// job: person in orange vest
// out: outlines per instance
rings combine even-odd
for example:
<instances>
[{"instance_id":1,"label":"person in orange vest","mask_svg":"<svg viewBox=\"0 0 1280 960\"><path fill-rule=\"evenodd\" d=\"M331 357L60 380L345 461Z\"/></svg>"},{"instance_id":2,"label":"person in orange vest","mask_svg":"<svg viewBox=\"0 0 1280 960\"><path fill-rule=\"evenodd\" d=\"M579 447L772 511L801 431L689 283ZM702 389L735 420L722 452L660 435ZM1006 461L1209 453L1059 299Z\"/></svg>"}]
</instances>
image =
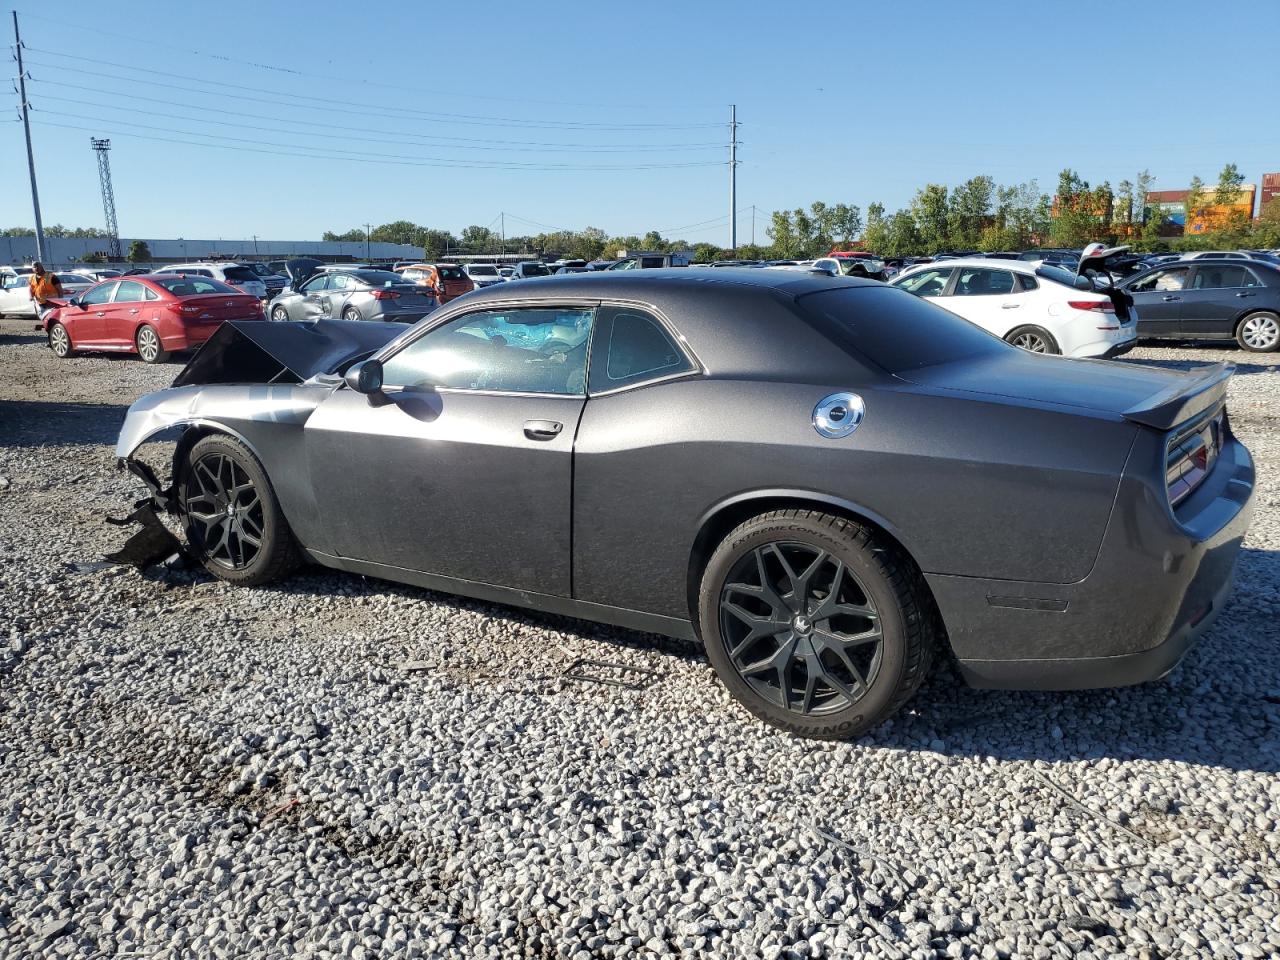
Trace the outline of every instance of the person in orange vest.
<instances>
[{"instance_id":1,"label":"person in orange vest","mask_svg":"<svg viewBox=\"0 0 1280 960\"><path fill-rule=\"evenodd\" d=\"M56 274L46 271L42 263L36 261L33 265L33 273L29 280L29 287L31 298L35 301L37 318L43 321L44 317L55 305L50 302L51 298L62 298L63 290L59 279Z\"/></svg>"}]
</instances>

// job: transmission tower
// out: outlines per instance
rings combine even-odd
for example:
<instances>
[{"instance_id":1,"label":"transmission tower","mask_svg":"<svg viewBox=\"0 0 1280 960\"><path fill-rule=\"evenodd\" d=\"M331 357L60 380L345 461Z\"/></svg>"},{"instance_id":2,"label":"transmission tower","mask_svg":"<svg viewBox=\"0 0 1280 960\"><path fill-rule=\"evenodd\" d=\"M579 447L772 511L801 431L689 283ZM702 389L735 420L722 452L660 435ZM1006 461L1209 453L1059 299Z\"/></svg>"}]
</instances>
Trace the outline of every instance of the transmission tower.
<instances>
[{"instance_id":1,"label":"transmission tower","mask_svg":"<svg viewBox=\"0 0 1280 960\"><path fill-rule=\"evenodd\" d=\"M104 213L109 245L109 255L114 261L122 258L109 161L110 139L91 138L91 145L97 156Z\"/></svg>"}]
</instances>

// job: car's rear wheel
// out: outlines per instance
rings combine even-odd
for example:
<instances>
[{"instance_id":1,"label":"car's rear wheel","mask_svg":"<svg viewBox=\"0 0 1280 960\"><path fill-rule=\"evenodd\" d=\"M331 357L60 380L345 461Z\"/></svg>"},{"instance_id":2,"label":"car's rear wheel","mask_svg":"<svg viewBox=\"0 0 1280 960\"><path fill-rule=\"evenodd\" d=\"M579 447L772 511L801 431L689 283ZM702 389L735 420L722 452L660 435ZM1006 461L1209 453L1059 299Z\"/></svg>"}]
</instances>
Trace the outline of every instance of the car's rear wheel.
<instances>
[{"instance_id":1,"label":"car's rear wheel","mask_svg":"<svg viewBox=\"0 0 1280 960\"><path fill-rule=\"evenodd\" d=\"M221 434L212 434L197 441L185 457L179 471L179 511L192 552L212 575L239 585L257 586L284 576L301 563L301 553L285 519L264 469L247 447L237 439Z\"/></svg>"},{"instance_id":2,"label":"car's rear wheel","mask_svg":"<svg viewBox=\"0 0 1280 960\"><path fill-rule=\"evenodd\" d=\"M157 331L149 325L142 325L137 331L135 337L135 343L138 354L147 364L153 364L166 362L171 354L163 348Z\"/></svg>"},{"instance_id":3,"label":"car's rear wheel","mask_svg":"<svg viewBox=\"0 0 1280 960\"><path fill-rule=\"evenodd\" d=\"M64 359L72 355L73 350L69 334L65 326L58 322L56 322L50 326L48 337L50 349L57 358Z\"/></svg>"},{"instance_id":4,"label":"car's rear wheel","mask_svg":"<svg viewBox=\"0 0 1280 960\"><path fill-rule=\"evenodd\" d=\"M1051 354L1056 355L1062 353L1055 338L1048 331L1041 327L1033 325L1024 325L1016 328L1008 333L1005 338L1008 343L1034 353Z\"/></svg>"},{"instance_id":5,"label":"car's rear wheel","mask_svg":"<svg viewBox=\"0 0 1280 960\"><path fill-rule=\"evenodd\" d=\"M893 715L913 694L927 672L933 654L935 617L926 587L912 562L871 530L842 517L791 508L759 515L736 527L714 551L702 578L699 607L701 632L710 662L733 696L761 720L797 734L822 740L855 737Z\"/></svg>"},{"instance_id":6,"label":"car's rear wheel","mask_svg":"<svg viewBox=\"0 0 1280 960\"><path fill-rule=\"evenodd\" d=\"M271 318L273 321L280 322L288 321L289 317L287 309L283 305L278 305L273 307L271 313Z\"/></svg>"},{"instance_id":7,"label":"car's rear wheel","mask_svg":"<svg viewBox=\"0 0 1280 960\"><path fill-rule=\"evenodd\" d=\"M1244 318L1237 327L1236 338L1239 345L1248 352L1274 352L1280 344L1280 316L1270 311L1263 311L1250 314Z\"/></svg>"},{"instance_id":8,"label":"car's rear wheel","mask_svg":"<svg viewBox=\"0 0 1280 960\"><path fill-rule=\"evenodd\" d=\"M362 316L360 312L356 307L348 305L348 306L344 308L341 315L343 320L350 321L358 321L362 320Z\"/></svg>"}]
</instances>

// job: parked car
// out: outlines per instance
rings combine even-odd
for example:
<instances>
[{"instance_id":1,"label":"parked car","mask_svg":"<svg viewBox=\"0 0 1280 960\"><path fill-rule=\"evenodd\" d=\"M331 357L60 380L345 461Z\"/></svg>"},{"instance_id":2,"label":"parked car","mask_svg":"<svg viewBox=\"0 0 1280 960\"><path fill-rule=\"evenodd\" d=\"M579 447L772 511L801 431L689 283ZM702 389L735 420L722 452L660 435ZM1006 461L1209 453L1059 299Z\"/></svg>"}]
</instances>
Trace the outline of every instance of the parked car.
<instances>
[{"instance_id":1,"label":"parked car","mask_svg":"<svg viewBox=\"0 0 1280 960\"><path fill-rule=\"evenodd\" d=\"M205 277L218 280L262 300L267 298L267 287L261 277L249 266L229 262L212 261L164 265L163 273Z\"/></svg>"},{"instance_id":2,"label":"parked car","mask_svg":"<svg viewBox=\"0 0 1280 960\"><path fill-rule=\"evenodd\" d=\"M656 252L637 252L628 255L616 261L603 269L611 271L622 271L638 269L655 269L675 267L688 267L692 260L691 255L685 252L666 253Z\"/></svg>"},{"instance_id":3,"label":"parked car","mask_svg":"<svg viewBox=\"0 0 1280 960\"><path fill-rule=\"evenodd\" d=\"M514 268L509 266L501 266L498 268L500 276L506 281L512 279L514 275Z\"/></svg>"},{"instance_id":4,"label":"parked car","mask_svg":"<svg viewBox=\"0 0 1280 960\"><path fill-rule=\"evenodd\" d=\"M137 353L147 364L164 362L174 353L193 349L203 344L225 320L263 320L262 301L254 295L211 278L169 274L154 274L101 281L69 299L45 316L44 327L52 352L63 359L78 351Z\"/></svg>"},{"instance_id":5,"label":"parked car","mask_svg":"<svg viewBox=\"0 0 1280 960\"><path fill-rule=\"evenodd\" d=\"M1136 343L1137 331L1131 299L1121 292L1106 293L1077 287L1077 275L1053 264L1003 260L997 264L982 257L937 261L906 270L890 283L912 294L927 298L1014 345L1038 353L1060 354L1070 357L1113 357L1129 351Z\"/></svg>"},{"instance_id":6,"label":"parked car","mask_svg":"<svg viewBox=\"0 0 1280 960\"><path fill-rule=\"evenodd\" d=\"M266 311L272 321L309 321L328 318L352 321L392 321L402 323L416 322L439 306L438 300L430 290L391 271L356 269L352 270L320 270L304 280L296 289L292 287L270 302Z\"/></svg>"},{"instance_id":7,"label":"parked car","mask_svg":"<svg viewBox=\"0 0 1280 960\"><path fill-rule=\"evenodd\" d=\"M0 316L33 317L37 315L36 306L30 295L29 281L32 271L28 270L23 273L0 273ZM82 274L59 271L55 271L64 292L67 296L73 296L86 290L96 282Z\"/></svg>"},{"instance_id":8,"label":"parked car","mask_svg":"<svg viewBox=\"0 0 1280 960\"><path fill-rule=\"evenodd\" d=\"M1176 339L1235 340L1241 348L1251 352L1272 352L1280 345L1280 266L1263 261L1248 261L1237 259L1197 259L1165 264L1131 278L1121 286L1133 299L1139 312L1138 335L1147 338Z\"/></svg>"},{"instance_id":9,"label":"parked car","mask_svg":"<svg viewBox=\"0 0 1280 960\"><path fill-rule=\"evenodd\" d=\"M122 271L118 269L106 268L99 269L89 268L76 268L73 272L81 275L89 279L94 282L101 280L117 278L123 275Z\"/></svg>"},{"instance_id":10,"label":"parked car","mask_svg":"<svg viewBox=\"0 0 1280 960\"><path fill-rule=\"evenodd\" d=\"M476 288L470 277L460 266L453 264L433 264L421 263L407 266L397 271L404 279L418 284L430 290L440 303L446 303L457 297L470 292Z\"/></svg>"},{"instance_id":11,"label":"parked car","mask_svg":"<svg viewBox=\"0 0 1280 960\"><path fill-rule=\"evenodd\" d=\"M260 261L255 261L244 264L262 280L266 290L266 299L272 299L279 295L288 284L289 280L288 275L275 272L269 265Z\"/></svg>"},{"instance_id":12,"label":"parked car","mask_svg":"<svg viewBox=\"0 0 1280 960\"><path fill-rule=\"evenodd\" d=\"M877 258L865 257L829 256L812 261L812 266L833 276L851 276L882 280L888 278L890 269L885 262Z\"/></svg>"},{"instance_id":13,"label":"parked car","mask_svg":"<svg viewBox=\"0 0 1280 960\"><path fill-rule=\"evenodd\" d=\"M1198 251L1181 254L1181 260L1197 260L1210 259L1221 260L1225 259L1248 260L1261 260L1272 261L1273 257L1271 254L1240 250L1242 251Z\"/></svg>"},{"instance_id":14,"label":"parked car","mask_svg":"<svg viewBox=\"0 0 1280 960\"><path fill-rule=\"evenodd\" d=\"M477 289L504 282L504 278L495 264L465 264L462 268Z\"/></svg>"},{"instance_id":15,"label":"parked car","mask_svg":"<svg viewBox=\"0 0 1280 960\"><path fill-rule=\"evenodd\" d=\"M1178 372L1124 364L1089 364L1017 350L931 303L874 281L772 271L667 271L569 276L475 292L408 331L381 324L225 325L173 385L131 405L115 453L179 519L197 560L216 578L251 587L282 577L305 560L358 574L700 641L729 692L760 718L799 735L853 737L895 713L914 696L936 656L953 661L970 684L1043 690L1125 685L1166 675L1225 607L1251 510L1255 468L1225 415L1229 366ZM144 467L145 441L182 426L169 471Z\"/></svg>"},{"instance_id":16,"label":"parked car","mask_svg":"<svg viewBox=\"0 0 1280 960\"><path fill-rule=\"evenodd\" d=\"M549 268L543 263L539 261L523 261L516 264L512 269L510 280L517 280L547 277L551 275Z\"/></svg>"}]
</instances>

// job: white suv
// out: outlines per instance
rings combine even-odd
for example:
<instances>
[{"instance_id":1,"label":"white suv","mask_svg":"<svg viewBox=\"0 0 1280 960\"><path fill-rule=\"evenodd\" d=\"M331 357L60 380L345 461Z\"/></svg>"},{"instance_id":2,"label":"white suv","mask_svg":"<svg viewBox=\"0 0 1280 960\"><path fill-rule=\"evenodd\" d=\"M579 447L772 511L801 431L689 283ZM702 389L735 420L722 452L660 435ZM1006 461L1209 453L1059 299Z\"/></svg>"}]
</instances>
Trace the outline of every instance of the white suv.
<instances>
[{"instance_id":1,"label":"white suv","mask_svg":"<svg viewBox=\"0 0 1280 960\"><path fill-rule=\"evenodd\" d=\"M267 288L262 278L250 267L231 262L196 262L192 263L165 265L153 271L154 273L195 275L216 279L242 290L263 300L267 299Z\"/></svg>"}]
</instances>

